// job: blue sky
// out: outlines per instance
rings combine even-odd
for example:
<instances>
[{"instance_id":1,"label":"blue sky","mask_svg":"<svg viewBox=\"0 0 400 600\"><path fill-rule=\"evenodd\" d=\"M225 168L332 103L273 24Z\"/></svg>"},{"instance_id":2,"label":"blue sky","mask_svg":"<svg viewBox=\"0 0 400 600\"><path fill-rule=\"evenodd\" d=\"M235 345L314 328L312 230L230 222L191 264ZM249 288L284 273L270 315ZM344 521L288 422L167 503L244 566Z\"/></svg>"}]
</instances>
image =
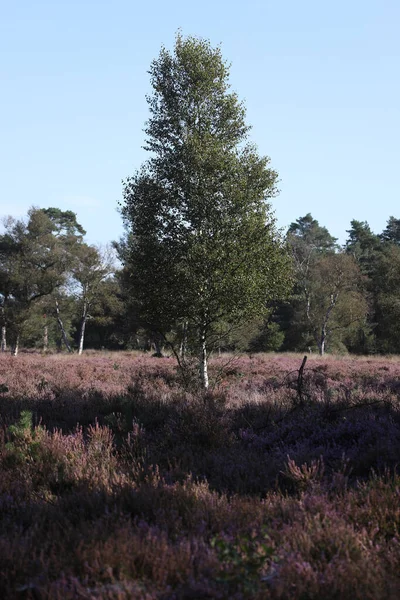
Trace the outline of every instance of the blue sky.
<instances>
[{"instance_id":1,"label":"blue sky","mask_svg":"<svg viewBox=\"0 0 400 600\"><path fill-rule=\"evenodd\" d=\"M352 219L367 220L373 230L380 233L390 215L400 218L399 193L400 153L400 34L400 2L396 0L341 0L326 2L319 0L249 0L245 3L232 0L192 2L180 0L139 2L124 0L0 0L0 215L23 216L31 205L74 210L88 233L88 241L104 243L119 237L123 229L116 208L121 196L121 180L132 174L145 159L143 126L148 116L145 94L151 92L147 70L163 44L172 49L176 31L208 38L214 46L221 42L223 56L232 63L231 86L245 102L252 138L261 153L269 155L280 176L280 195L273 202L280 227L309 212L343 242Z\"/></svg>"}]
</instances>

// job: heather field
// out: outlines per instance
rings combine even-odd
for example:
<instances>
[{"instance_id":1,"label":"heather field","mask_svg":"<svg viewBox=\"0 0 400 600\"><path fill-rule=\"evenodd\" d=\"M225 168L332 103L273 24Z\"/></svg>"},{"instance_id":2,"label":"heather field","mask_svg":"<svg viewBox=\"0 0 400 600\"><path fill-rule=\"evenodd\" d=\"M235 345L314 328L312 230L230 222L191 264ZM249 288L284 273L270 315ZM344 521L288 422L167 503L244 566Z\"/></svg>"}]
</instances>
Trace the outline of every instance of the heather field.
<instances>
[{"instance_id":1,"label":"heather field","mask_svg":"<svg viewBox=\"0 0 400 600\"><path fill-rule=\"evenodd\" d=\"M399 358L309 357L303 373L299 371L302 355L259 355L233 358L222 372L226 357L216 358L211 365L211 376L218 381L206 395L182 381L172 358L159 359L135 353L89 353L83 356L0 355L0 598L45 599L265 599L384 600L400 598L400 367Z\"/></svg>"}]
</instances>

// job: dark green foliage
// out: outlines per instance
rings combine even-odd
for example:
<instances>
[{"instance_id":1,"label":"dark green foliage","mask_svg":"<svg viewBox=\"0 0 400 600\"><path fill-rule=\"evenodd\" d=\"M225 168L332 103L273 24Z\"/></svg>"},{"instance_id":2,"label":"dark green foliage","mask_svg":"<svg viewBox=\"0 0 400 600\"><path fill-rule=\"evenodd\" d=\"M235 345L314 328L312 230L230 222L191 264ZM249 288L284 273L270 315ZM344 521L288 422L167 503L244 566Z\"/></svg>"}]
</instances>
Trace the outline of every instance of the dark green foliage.
<instances>
[{"instance_id":1,"label":"dark green foliage","mask_svg":"<svg viewBox=\"0 0 400 600\"><path fill-rule=\"evenodd\" d=\"M40 443L43 431L41 427L33 428L31 411L22 411L18 422L7 429L11 440L6 444L5 448L7 451L6 460L8 465L13 466L23 465L27 463L33 462L39 458L41 447Z\"/></svg>"},{"instance_id":2,"label":"dark green foliage","mask_svg":"<svg viewBox=\"0 0 400 600\"><path fill-rule=\"evenodd\" d=\"M56 227L53 222L42 210L33 208L29 212L27 221L17 221L9 217L5 224L5 232L0 238L0 292L4 323L16 342L23 333L25 324L29 319L31 311L36 304L62 286L65 281L65 274L67 267L68 259L64 249L63 241L55 235Z\"/></svg>"},{"instance_id":3,"label":"dark green foliage","mask_svg":"<svg viewBox=\"0 0 400 600\"><path fill-rule=\"evenodd\" d=\"M350 254L352 254L358 263L363 274L369 276L373 267L374 261L381 248L380 238L372 232L367 222L362 222L355 220L351 220L351 229L347 231L348 237L345 247L345 251Z\"/></svg>"},{"instance_id":4,"label":"dark green foliage","mask_svg":"<svg viewBox=\"0 0 400 600\"><path fill-rule=\"evenodd\" d=\"M5 233L0 236L0 292L2 320L6 330L9 341L13 340L16 347L20 341L26 345L43 344L43 331L46 326L49 340L54 341L56 327L55 322L47 319L53 315L56 298L63 297L63 288L67 283L73 261L74 250L82 243L82 238L85 232L77 221L75 213L54 208L44 209L33 208L29 210L27 220L16 220L10 217L5 221Z\"/></svg>"},{"instance_id":5,"label":"dark green foliage","mask_svg":"<svg viewBox=\"0 0 400 600\"><path fill-rule=\"evenodd\" d=\"M91 348L106 348L117 349L125 346L129 338L129 332L126 326L127 310L126 299L123 294L118 277L114 276L101 281L98 286L96 294L91 304L90 313L91 318L88 320L85 338L86 345Z\"/></svg>"},{"instance_id":6,"label":"dark green foliage","mask_svg":"<svg viewBox=\"0 0 400 600\"><path fill-rule=\"evenodd\" d=\"M337 239L330 234L326 227L320 226L317 220L312 217L311 213L307 213L305 216L298 219L289 226L287 236L292 246L302 248L304 256L308 249L322 253L325 252L334 252L337 248Z\"/></svg>"},{"instance_id":7,"label":"dark green foliage","mask_svg":"<svg viewBox=\"0 0 400 600\"><path fill-rule=\"evenodd\" d=\"M269 542L267 535L252 533L247 535L243 534L234 540L220 536L214 537L210 543L211 547L215 549L220 565L220 570L217 576L216 580L224 585L227 594L232 594L239 590L243 592L245 598L252 598L256 592L260 590L262 578L262 573L265 569L268 561L277 560L277 556L274 557L275 549Z\"/></svg>"},{"instance_id":8,"label":"dark green foliage","mask_svg":"<svg viewBox=\"0 0 400 600\"><path fill-rule=\"evenodd\" d=\"M346 252L351 252L358 262L361 270L365 276L365 292L367 301L369 305L369 317L360 333L361 351L366 352L376 351L386 353L395 353L400 351L399 337L400 331L398 325L400 313L398 309L398 299L400 291L399 233L400 229L399 225L400 221L392 216L388 220L386 229L379 235L373 234L366 222L352 221L352 226L346 246ZM353 349L351 343L349 348Z\"/></svg>"},{"instance_id":9,"label":"dark green foliage","mask_svg":"<svg viewBox=\"0 0 400 600\"><path fill-rule=\"evenodd\" d=\"M263 325L259 327L258 331L250 341L247 348L251 352L260 352L279 351L282 347L283 341L284 343L285 333L281 328L280 323L273 321L275 320L268 319Z\"/></svg>"},{"instance_id":10,"label":"dark green foliage","mask_svg":"<svg viewBox=\"0 0 400 600\"><path fill-rule=\"evenodd\" d=\"M400 219L396 219L395 217L391 216L388 221L385 229L379 237L383 242L392 243L400 245Z\"/></svg>"},{"instance_id":11,"label":"dark green foliage","mask_svg":"<svg viewBox=\"0 0 400 600\"><path fill-rule=\"evenodd\" d=\"M391 243L386 245L375 259L374 268L371 278L374 293L375 309L375 319L376 323L375 332L378 350L384 353L400 353L400 246Z\"/></svg>"},{"instance_id":12,"label":"dark green foliage","mask_svg":"<svg viewBox=\"0 0 400 600\"><path fill-rule=\"evenodd\" d=\"M49 217L55 226L58 236L62 236L66 238L74 238L81 239L86 233L82 226L78 223L76 214L71 211L63 211L58 208L53 207L46 209L40 209L44 214Z\"/></svg>"}]
</instances>

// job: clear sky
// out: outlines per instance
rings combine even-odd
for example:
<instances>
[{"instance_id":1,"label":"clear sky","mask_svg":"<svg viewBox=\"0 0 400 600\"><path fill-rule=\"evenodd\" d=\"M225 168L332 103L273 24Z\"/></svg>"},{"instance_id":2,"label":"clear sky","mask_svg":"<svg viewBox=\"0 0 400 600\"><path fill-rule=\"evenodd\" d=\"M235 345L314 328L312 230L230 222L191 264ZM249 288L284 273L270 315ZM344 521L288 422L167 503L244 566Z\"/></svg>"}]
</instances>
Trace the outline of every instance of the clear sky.
<instances>
[{"instance_id":1,"label":"clear sky","mask_svg":"<svg viewBox=\"0 0 400 600\"><path fill-rule=\"evenodd\" d=\"M281 194L273 202L280 227L309 212L343 242L352 219L367 220L376 233L383 229L390 214L400 219L399 190L400 160L400 0L273 0L207 0L199 1L181 0L138 2L131 0L0 0L0 215L23 216L31 205L74 210L88 233L88 241L104 243L119 237L123 229L116 208L121 196L121 180L134 173L145 158L143 129L148 113L145 95L150 92L148 68L163 44L172 49L176 31L208 38L214 46L221 42L223 56L232 63L231 86L246 103L248 123L252 125L251 138L279 172Z\"/></svg>"}]
</instances>

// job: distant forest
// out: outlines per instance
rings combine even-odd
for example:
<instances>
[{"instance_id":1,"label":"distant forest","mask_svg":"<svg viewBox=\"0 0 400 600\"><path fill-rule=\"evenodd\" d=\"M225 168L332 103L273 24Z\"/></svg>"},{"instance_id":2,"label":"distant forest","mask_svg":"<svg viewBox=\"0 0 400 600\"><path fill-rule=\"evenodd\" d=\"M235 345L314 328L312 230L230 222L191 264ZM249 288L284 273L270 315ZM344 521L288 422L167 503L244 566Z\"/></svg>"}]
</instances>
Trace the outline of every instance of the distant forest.
<instances>
[{"instance_id":1,"label":"distant forest","mask_svg":"<svg viewBox=\"0 0 400 600\"><path fill-rule=\"evenodd\" d=\"M116 260L124 244L115 243L104 249L86 244L84 231L73 212L55 208L43 209L32 208L24 220L6 218L4 232L0 237L0 292L1 350L17 353L19 347L54 351L64 349L81 353L83 348L108 349L137 349L160 352L171 344L181 348L184 338L182 323L174 323L161 334L142 319L134 297L129 269ZM289 225L285 241L291 264L291 288L285 299L270 300L264 317L240 323L233 328L224 329L216 344L219 351L245 351L249 352L294 351L369 354L400 353L400 219L389 217L385 230L378 234L373 233L367 222L352 220L345 245L341 247L327 229L308 214ZM190 353L190 339L187 343Z\"/></svg>"}]
</instances>

